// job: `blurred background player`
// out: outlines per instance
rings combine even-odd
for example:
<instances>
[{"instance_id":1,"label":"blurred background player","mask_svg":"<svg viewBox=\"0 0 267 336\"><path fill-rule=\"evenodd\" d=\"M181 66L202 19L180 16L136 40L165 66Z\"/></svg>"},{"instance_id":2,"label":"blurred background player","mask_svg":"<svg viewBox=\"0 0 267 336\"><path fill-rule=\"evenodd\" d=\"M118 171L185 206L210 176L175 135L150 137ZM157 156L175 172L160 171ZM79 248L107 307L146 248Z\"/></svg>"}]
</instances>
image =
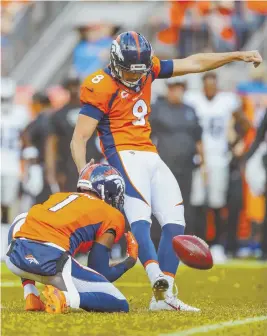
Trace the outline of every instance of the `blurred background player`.
<instances>
[{"instance_id":1,"label":"blurred background player","mask_svg":"<svg viewBox=\"0 0 267 336\"><path fill-rule=\"evenodd\" d=\"M77 170L73 161L68 144L70 144L71 139L81 106L79 95L80 95L80 81L76 76L65 78L63 86L67 91L69 95L68 102L60 109L50 116L48 135L46 146L45 162L46 168L46 178L51 188L52 192L59 191L74 191L76 187L76 183L78 176ZM87 145L87 159L94 157L98 162L102 156L97 149L95 142L96 135L95 134Z\"/></svg>"},{"instance_id":2,"label":"blurred background player","mask_svg":"<svg viewBox=\"0 0 267 336\"><path fill-rule=\"evenodd\" d=\"M264 219L262 225L262 234L261 247L262 251L261 260L266 261L267 259L267 148L266 144L267 128L267 108L263 117L257 130L256 138L255 139L247 153L245 154L243 159L249 163L249 160L252 159L255 154L258 150L257 156L252 164L250 171L247 171L247 179L250 183L252 188L256 194L261 195L262 193L265 197L265 214ZM259 179L255 177L255 170L261 175Z\"/></svg>"},{"instance_id":3,"label":"blurred background player","mask_svg":"<svg viewBox=\"0 0 267 336\"><path fill-rule=\"evenodd\" d=\"M166 78L212 70L235 61L251 62L257 67L262 61L260 54L256 51L239 52L218 54L212 53L192 55L184 59L164 60L160 61L157 57L152 56L152 47L144 36L133 31L129 31L121 34L112 42L110 53L110 66L100 70L87 77L81 88L81 99L83 106L80 112L71 143L72 154L79 173L86 164L86 143L97 127L99 133L103 151L109 163L118 169L126 181L126 197L124 210L139 245L139 257L146 270L155 296L151 299L150 310L173 310L198 311L200 310L185 304L177 298L177 293L173 293L174 278L178 267L179 261L172 248L171 240L175 236L184 233L185 226L183 201L178 183L168 167L158 155L157 151L150 138L151 129L148 119L150 113L151 87L153 81L157 78ZM150 228L152 211L162 227L161 238L157 254L150 236Z\"/></svg>"},{"instance_id":4,"label":"blurred background player","mask_svg":"<svg viewBox=\"0 0 267 336\"><path fill-rule=\"evenodd\" d=\"M18 196L20 183L21 173L20 161L21 155L21 142L20 138L23 130L30 121L30 116L29 111L23 106L15 104L16 83L11 78L5 77L1 79L1 223L10 223L10 211L12 207L14 208Z\"/></svg>"},{"instance_id":5,"label":"blurred background player","mask_svg":"<svg viewBox=\"0 0 267 336\"><path fill-rule=\"evenodd\" d=\"M200 125L194 109L190 106L185 104L183 101L184 94L186 90L186 80L182 77L174 77L166 80L167 91L165 97L160 97L152 106L152 113L150 119L152 130L152 137L157 147L159 154L162 159L172 171L178 182L182 193L185 212L186 228L185 230L186 234L195 234L203 238L203 234L193 227L198 224L198 221L192 221L190 217L191 213L190 198L195 155L197 154L203 167L201 168L205 170L201 136L202 134L202 128Z\"/></svg>"},{"instance_id":6,"label":"blurred background player","mask_svg":"<svg viewBox=\"0 0 267 336\"><path fill-rule=\"evenodd\" d=\"M50 187L46 181L45 176L45 166L44 164L46 144L48 133L48 122L52 109L51 102L47 94L43 92L38 92L33 95L31 105L33 116L33 120L26 128L23 132L22 137L23 150L22 155L25 165L25 172L22 185L24 194L22 198L21 210L27 211L29 207L36 203L43 203L51 193Z\"/></svg>"},{"instance_id":7,"label":"blurred background player","mask_svg":"<svg viewBox=\"0 0 267 336\"><path fill-rule=\"evenodd\" d=\"M207 172L207 186L202 178L200 171L196 171L193 181L192 200L192 204L196 207L194 210L194 221L201 220L205 222L207 220L202 218L207 214L202 208L206 206L213 211L216 230L216 234L213 243L212 251L214 258L217 262L225 262L225 257L222 243L224 228L222 214L222 208L226 206L229 183L229 164L231 157L229 157L229 133L233 117L235 126L240 128L240 135L236 136L231 147L231 152L234 153L239 141L246 133L251 125L243 113L240 99L236 94L228 92L219 92L217 81L217 75L213 72L203 75L203 92L188 92L185 96L185 102L194 107L198 116L203 129L202 140Z\"/></svg>"},{"instance_id":8,"label":"blurred background player","mask_svg":"<svg viewBox=\"0 0 267 336\"><path fill-rule=\"evenodd\" d=\"M108 61L109 49L113 39L113 35L117 28L114 28L113 25L107 23L105 24L99 24L88 26L84 26L78 27L78 31L80 36L80 41L76 46L73 52L73 67L80 78L84 78L91 73L102 67L106 65Z\"/></svg>"},{"instance_id":9,"label":"blurred background player","mask_svg":"<svg viewBox=\"0 0 267 336\"><path fill-rule=\"evenodd\" d=\"M138 246L132 234L126 234L129 255L124 261L112 267L109 266L109 251L113 244L121 238L124 232L124 218L120 212L123 208L125 185L123 179L116 169L108 165L94 164L96 165L87 165L81 173L77 185L77 192L71 193L57 193L51 196L46 202L32 207L28 213L17 216L10 230L9 239L9 249L6 259L7 265L11 271L22 278L26 303L26 310L45 310L35 285L35 281L48 285L43 293L47 301L45 309L48 313L65 313L68 307L75 308L81 308L88 311L111 312L129 311L128 303L124 296L110 283L116 280L136 263L138 252ZM81 247L86 245L91 250L88 260L88 269L72 258Z\"/></svg>"}]
</instances>

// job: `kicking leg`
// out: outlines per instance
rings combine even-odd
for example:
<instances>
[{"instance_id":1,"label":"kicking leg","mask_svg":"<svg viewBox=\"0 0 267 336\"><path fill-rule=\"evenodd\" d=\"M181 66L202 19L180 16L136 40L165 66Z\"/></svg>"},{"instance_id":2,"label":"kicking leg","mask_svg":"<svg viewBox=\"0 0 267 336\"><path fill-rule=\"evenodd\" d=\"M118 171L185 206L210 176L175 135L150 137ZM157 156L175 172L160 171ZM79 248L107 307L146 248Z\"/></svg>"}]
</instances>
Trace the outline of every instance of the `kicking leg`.
<instances>
[{"instance_id":1,"label":"kicking leg","mask_svg":"<svg viewBox=\"0 0 267 336\"><path fill-rule=\"evenodd\" d=\"M185 304L176 297L177 293L173 294L174 280L179 264L179 260L172 246L172 240L174 236L184 234L185 225L184 214L184 208L181 194L179 186L172 173L163 161L159 159L158 167L154 174L152 182L152 204L153 212L162 227L162 232L158 252L158 258L160 267L164 274L169 284L169 288L166 294L165 300L157 302L152 299L150 306L150 310L174 310L199 311L197 308L191 307Z\"/></svg>"},{"instance_id":2,"label":"kicking leg","mask_svg":"<svg viewBox=\"0 0 267 336\"><path fill-rule=\"evenodd\" d=\"M124 210L128 220L131 226L131 230L137 240L139 247L139 258L146 271L155 295L161 297L162 292L166 291L168 287L168 284L159 266L156 250L150 235L151 215L151 174L153 163L157 157L156 153L151 153L135 151L122 151L120 154L112 155L108 162L118 169L124 178L126 185L126 192ZM137 169L137 167L142 167L142 169Z\"/></svg>"}]
</instances>

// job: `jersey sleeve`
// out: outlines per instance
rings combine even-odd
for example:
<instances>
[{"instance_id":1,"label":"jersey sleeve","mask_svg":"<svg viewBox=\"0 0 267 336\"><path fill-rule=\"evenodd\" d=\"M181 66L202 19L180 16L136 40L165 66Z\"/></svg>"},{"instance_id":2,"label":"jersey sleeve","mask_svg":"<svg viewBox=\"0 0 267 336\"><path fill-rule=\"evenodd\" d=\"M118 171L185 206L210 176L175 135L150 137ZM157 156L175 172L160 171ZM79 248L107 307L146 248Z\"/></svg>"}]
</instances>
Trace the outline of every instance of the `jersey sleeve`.
<instances>
[{"instance_id":1,"label":"jersey sleeve","mask_svg":"<svg viewBox=\"0 0 267 336\"><path fill-rule=\"evenodd\" d=\"M173 72L173 60L160 60L156 57L154 56L152 60L152 74L153 80L157 79L158 78L164 79L165 78L169 78L172 76Z\"/></svg>"},{"instance_id":2,"label":"jersey sleeve","mask_svg":"<svg viewBox=\"0 0 267 336\"><path fill-rule=\"evenodd\" d=\"M115 243L119 241L121 238L125 230L125 221L123 215L117 210L111 207L107 213L107 218L101 225L97 232L96 236L99 237L103 235L107 230L112 229L116 232Z\"/></svg>"},{"instance_id":3,"label":"jersey sleeve","mask_svg":"<svg viewBox=\"0 0 267 336\"><path fill-rule=\"evenodd\" d=\"M105 78L109 75L98 72L87 77L81 87L80 95L80 99L82 104L82 108L79 114L84 114L97 120L101 120L104 115L109 113L109 103L112 96L110 93L108 82L109 84L109 78Z\"/></svg>"}]
</instances>

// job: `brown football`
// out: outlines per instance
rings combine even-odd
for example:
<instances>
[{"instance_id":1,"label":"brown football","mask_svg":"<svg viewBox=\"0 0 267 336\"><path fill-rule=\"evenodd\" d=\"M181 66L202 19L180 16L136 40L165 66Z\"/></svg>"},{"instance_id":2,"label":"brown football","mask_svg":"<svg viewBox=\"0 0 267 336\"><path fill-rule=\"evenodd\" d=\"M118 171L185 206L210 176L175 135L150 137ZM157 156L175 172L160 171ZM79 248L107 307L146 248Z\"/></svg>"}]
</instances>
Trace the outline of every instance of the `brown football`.
<instances>
[{"instance_id":1,"label":"brown football","mask_svg":"<svg viewBox=\"0 0 267 336\"><path fill-rule=\"evenodd\" d=\"M172 244L177 256L182 262L188 266L193 268L206 270L212 268L213 264L213 261L211 253L207 243L200 238L195 236L187 235L181 235L173 237Z\"/></svg>"}]
</instances>

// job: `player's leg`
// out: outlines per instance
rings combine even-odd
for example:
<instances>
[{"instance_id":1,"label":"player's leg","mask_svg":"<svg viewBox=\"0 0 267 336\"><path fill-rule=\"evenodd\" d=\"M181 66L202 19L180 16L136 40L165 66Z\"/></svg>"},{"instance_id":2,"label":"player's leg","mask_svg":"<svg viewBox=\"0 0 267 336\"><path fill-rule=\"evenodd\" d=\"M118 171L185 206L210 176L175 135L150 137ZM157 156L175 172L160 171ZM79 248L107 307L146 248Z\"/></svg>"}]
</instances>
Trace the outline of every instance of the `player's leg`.
<instances>
[{"instance_id":1,"label":"player's leg","mask_svg":"<svg viewBox=\"0 0 267 336\"><path fill-rule=\"evenodd\" d=\"M9 208L7 206L3 205L1 205L1 223L5 224L8 223L8 218Z\"/></svg>"},{"instance_id":2,"label":"player's leg","mask_svg":"<svg viewBox=\"0 0 267 336\"><path fill-rule=\"evenodd\" d=\"M46 311L50 313L65 313L68 307L76 309L80 308L87 311L102 312L129 312L129 306L126 299L114 285L107 281L105 277L93 270L80 264L72 258L70 256L62 269L62 273L60 273L61 281L59 281L54 277L50 283L54 286L46 286L44 293L47 301L46 304Z\"/></svg>"},{"instance_id":3,"label":"player's leg","mask_svg":"<svg viewBox=\"0 0 267 336\"><path fill-rule=\"evenodd\" d=\"M43 311L45 308L40 296L39 292L36 286L35 280L27 277L26 273L22 273L21 280L24 294L25 304L25 310L28 311ZM23 224L27 215L27 213L22 213L15 218L10 228L8 236L8 245L10 245L15 234L20 228ZM16 271L20 272L19 270Z\"/></svg>"},{"instance_id":4,"label":"player's leg","mask_svg":"<svg viewBox=\"0 0 267 336\"><path fill-rule=\"evenodd\" d=\"M226 257L224 249L222 242L222 238L224 227L224 222L222 216L222 208L226 205L227 199L227 193L229 182L229 168L227 164L223 162L219 163L215 165L210 164L208 171L209 176L208 195L208 204L211 209L213 209L214 214L214 218L216 230L215 238L211 250L215 263L222 263L226 261Z\"/></svg>"},{"instance_id":5,"label":"player's leg","mask_svg":"<svg viewBox=\"0 0 267 336\"><path fill-rule=\"evenodd\" d=\"M10 222L10 210L14 205L18 197L19 187L19 176L15 175L1 175L1 209L2 213L1 217L2 223L6 223L9 224Z\"/></svg>"},{"instance_id":6,"label":"player's leg","mask_svg":"<svg viewBox=\"0 0 267 336\"><path fill-rule=\"evenodd\" d=\"M155 153L136 151L122 151L120 154L114 155L109 159L109 163L118 169L124 178L126 185L126 192L124 210L131 227L131 229L139 245L139 258L141 262L146 270L152 286L159 295L161 291L165 291L167 284L160 269L158 262L158 258L155 247L150 236L151 216L151 178L153 171L154 163L156 155Z\"/></svg>"},{"instance_id":7,"label":"player's leg","mask_svg":"<svg viewBox=\"0 0 267 336\"><path fill-rule=\"evenodd\" d=\"M169 287L164 300L156 302L153 297L150 306L150 310L174 310L195 311L199 311L198 309L185 304L176 297L177 293L173 294L174 280L179 264L179 260L172 247L172 240L174 236L184 234L185 225L184 214L184 209L183 202L179 186L175 178L170 170L164 162L158 156L158 164L152 180L152 207L154 215L156 216L162 228L162 232L158 252L158 258L160 267L169 283Z\"/></svg>"},{"instance_id":8,"label":"player's leg","mask_svg":"<svg viewBox=\"0 0 267 336\"><path fill-rule=\"evenodd\" d=\"M26 278L21 278L22 285L24 293L25 305L25 310L28 311L43 311L44 309L44 305L40 298L40 295L38 290L35 285L35 281L34 280L30 280ZM8 237L8 245L10 245L15 233L19 230L20 226L24 223L27 213L23 213L23 214L18 215L14 220L9 230Z\"/></svg>"},{"instance_id":9,"label":"player's leg","mask_svg":"<svg viewBox=\"0 0 267 336\"><path fill-rule=\"evenodd\" d=\"M120 311L128 311L128 304L124 296L103 276L91 269L82 266L71 258L66 252L59 247L52 246L48 243L38 243L30 240L16 239L10 245L6 258L6 263L11 272L20 277L49 285L44 292L47 301L46 306L46 311L51 313L60 312L65 312L68 306L75 308L82 308L86 310L111 312Z\"/></svg>"},{"instance_id":10,"label":"player's leg","mask_svg":"<svg viewBox=\"0 0 267 336\"><path fill-rule=\"evenodd\" d=\"M7 198L6 193L7 185L5 181L6 181L5 176L1 175L1 223L6 224L8 224L8 218L9 208L7 204Z\"/></svg>"},{"instance_id":11,"label":"player's leg","mask_svg":"<svg viewBox=\"0 0 267 336\"><path fill-rule=\"evenodd\" d=\"M193 172L192 183L191 193L190 197L191 209L191 219L194 224L195 231L194 234L201 238L205 240L206 238L206 221L207 203L206 205L207 199L207 187L204 182L202 174L200 168L196 168Z\"/></svg>"},{"instance_id":12,"label":"player's leg","mask_svg":"<svg viewBox=\"0 0 267 336\"><path fill-rule=\"evenodd\" d=\"M185 228L184 211L183 200L178 183L170 170L164 162L158 156L158 161L157 168L153 174L152 185L152 206L153 212L161 226L162 230L158 251L158 257L161 270L165 273L169 283L169 292L171 292L173 287L174 279L179 264L179 260L172 247L172 239L174 236L183 234Z\"/></svg>"}]
</instances>

